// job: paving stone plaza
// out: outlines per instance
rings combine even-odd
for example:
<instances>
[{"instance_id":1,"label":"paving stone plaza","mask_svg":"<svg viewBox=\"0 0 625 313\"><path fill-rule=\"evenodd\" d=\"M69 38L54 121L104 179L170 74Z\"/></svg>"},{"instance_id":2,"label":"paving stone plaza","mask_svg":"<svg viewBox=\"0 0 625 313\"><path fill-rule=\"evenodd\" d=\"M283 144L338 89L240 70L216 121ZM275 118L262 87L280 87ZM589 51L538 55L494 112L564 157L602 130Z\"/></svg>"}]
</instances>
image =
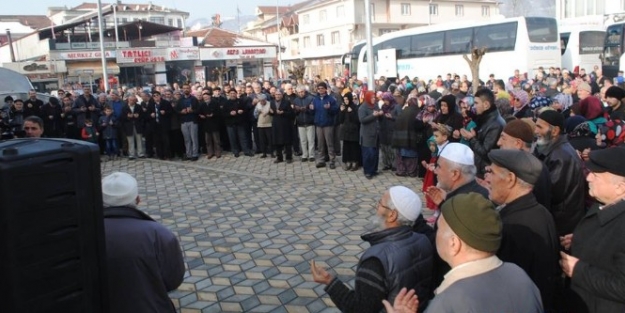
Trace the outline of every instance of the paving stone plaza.
<instances>
[{"instance_id":1,"label":"paving stone plaza","mask_svg":"<svg viewBox=\"0 0 625 313\"><path fill-rule=\"evenodd\" d=\"M272 160L227 154L220 159L207 160L202 157L199 162L165 161L147 159L131 161L125 159L101 163L103 176L115 171L126 171L138 179L141 201L140 208L178 235L183 251L187 270L183 285L169 295L181 312L339 312L323 290L323 286L312 281L308 262L313 259L352 286L355 271L359 257L369 245L361 240L360 235L373 229L372 219L376 203L387 188L394 185L401 185L420 190L420 180L414 178L398 177L389 172L385 172L368 181L361 172L346 172L338 165L334 171L328 168L316 169L314 162L301 162L297 157L292 164L273 164Z\"/></svg>"}]
</instances>

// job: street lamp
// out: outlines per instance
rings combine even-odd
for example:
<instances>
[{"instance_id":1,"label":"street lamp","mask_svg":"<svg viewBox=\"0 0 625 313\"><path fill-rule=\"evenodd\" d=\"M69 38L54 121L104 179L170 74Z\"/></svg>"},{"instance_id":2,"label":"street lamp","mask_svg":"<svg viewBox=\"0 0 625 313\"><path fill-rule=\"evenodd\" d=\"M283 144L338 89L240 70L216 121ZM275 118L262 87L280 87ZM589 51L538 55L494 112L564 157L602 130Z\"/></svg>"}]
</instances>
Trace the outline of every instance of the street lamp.
<instances>
[{"instance_id":1,"label":"street lamp","mask_svg":"<svg viewBox=\"0 0 625 313\"><path fill-rule=\"evenodd\" d=\"M142 26L142 22L140 21L138 25L138 29L139 39L141 42L142 38L142 34L141 32L143 28Z\"/></svg>"}]
</instances>

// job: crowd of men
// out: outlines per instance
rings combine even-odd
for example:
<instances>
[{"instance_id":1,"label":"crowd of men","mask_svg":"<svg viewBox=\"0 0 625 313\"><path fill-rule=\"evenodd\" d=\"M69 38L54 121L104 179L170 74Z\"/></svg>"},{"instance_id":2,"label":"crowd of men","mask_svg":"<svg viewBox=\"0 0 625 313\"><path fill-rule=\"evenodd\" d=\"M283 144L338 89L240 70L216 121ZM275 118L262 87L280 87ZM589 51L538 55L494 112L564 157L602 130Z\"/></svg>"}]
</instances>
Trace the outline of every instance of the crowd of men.
<instances>
[{"instance_id":1,"label":"crowd of men","mask_svg":"<svg viewBox=\"0 0 625 313\"><path fill-rule=\"evenodd\" d=\"M297 155L301 162L315 162L317 168L335 169L338 162L347 172L361 169L368 180L379 174L378 165L398 176L423 178L425 200L406 187L392 187L382 196L375 213L382 230L362 237L371 244L359 263L355 290L351 290L319 266L312 264L313 279L323 284L332 299L343 312L377 312L383 308L382 299L406 304L418 298L418 310L432 312L622 312L625 308L625 228L621 226L625 215L625 173L619 163L624 157L625 90L615 84L623 81L602 76L601 70L575 73L553 68L530 77L517 71L506 81L492 77L475 88L467 78L449 74L426 82L416 79L380 79L370 87L354 78L321 81L320 77L309 83L256 81L224 84L186 84L142 90L120 89L95 96L86 87L80 95L63 93L44 104L35 99L4 99L11 108L6 116L14 126L19 118L37 125L46 137L64 137L87 140L100 145L110 159L124 155L131 159L146 158L198 160L203 153L207 159L220 158L227 149L234 155L272 157L275 163L292 162ZM427 224L421 209L422 200L437 213ZM25 121L18 130L29 131Z\"/></svg>"}]
</instances>

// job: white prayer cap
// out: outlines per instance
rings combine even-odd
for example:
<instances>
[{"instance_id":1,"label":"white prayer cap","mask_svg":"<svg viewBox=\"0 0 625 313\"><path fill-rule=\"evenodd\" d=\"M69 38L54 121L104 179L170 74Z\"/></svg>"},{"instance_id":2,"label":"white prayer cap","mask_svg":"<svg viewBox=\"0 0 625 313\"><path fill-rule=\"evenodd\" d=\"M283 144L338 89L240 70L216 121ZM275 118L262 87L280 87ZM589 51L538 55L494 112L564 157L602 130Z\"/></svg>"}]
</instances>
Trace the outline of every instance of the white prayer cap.
<instances>
[{"instance_id":1,"label":"white prayer cap","mask_svg":"<svg viewBox=\"0 0 625 313\"><path fill-rule=\"evenodd\" d=\"M104 207L124 206L129 205L135 205L138 194L138 188L136 179L127 173L121 172L115 172L102 179L102 187L103 203Z\"/></svg>"},{"instance_id":2,"label":"white prayer cap","mask_svg":"<svg viewBox=\"0 0 625 313\"><path fill-rule=\"evenodd\" d=\"M467 145L459 143L449 143L441 149L442 151L439 156L453 162L464 165L474 165L474 153Z\"/></svg>"},{"instance_id":3,"label":"white prayer cap","mask_svg":"<svg viewBox=\"0 0 625 313\"><path fill-rule=\"evenodd\" d=\"M419 196L412 190L406 187L402 186L394 186L389 189L390 200L400 214L411 221L415 221L421 213L422 206L422 202Z\"/></svg>"}]
</instances>

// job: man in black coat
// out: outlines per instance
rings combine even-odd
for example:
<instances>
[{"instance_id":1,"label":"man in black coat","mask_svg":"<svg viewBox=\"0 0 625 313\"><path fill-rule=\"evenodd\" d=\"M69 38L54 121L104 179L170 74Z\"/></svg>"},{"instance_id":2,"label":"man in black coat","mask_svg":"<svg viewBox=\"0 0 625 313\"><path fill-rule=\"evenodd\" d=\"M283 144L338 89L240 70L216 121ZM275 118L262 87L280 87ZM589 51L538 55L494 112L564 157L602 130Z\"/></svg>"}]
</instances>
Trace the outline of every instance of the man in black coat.
<instances>
[{"instance_id":1,"label":"man in black coat","mask_svg":"<svg viewBox=\"0 0 625 313\"><path fill-rule=\"evenodd\" d=\"M104 224L107 258L108 290L110 312L124 313L147 312L153 312L174 313L176 310L167 293L176 289L182 283L185 270L183 257L179 243L175 235L165 227L137 208L140 201L136 179L127 173L116 172L102 179L102 197L104 208Z\"/></svg>"},{"instance_id":2,"label":"man in black coat","mask_svg":"<svg viewBox=\"0 0 625 313\"><path fill-rule=\"evenodd\" d=\"M490 186L489 195L490 200L496 204L503 224L502 243L496 255L503 261L514 263L523 269L538 288L540 292L545 312L554 312L553 300L557 279L560 273L558 262L559 243L553 218L548 210L537 202L532 192L533 186L539 179L543 166L541 161L528 152L520 150L508 150L498 149L490 152L488 156L492 163L487 170L486 179Z\"/></svg>"},{"instance_id":3,"label":"man in black coat","mask_svg":"<svg viewBox=\"0 0 625 313\"><path fill-rule=\"evenodd\" d=\"M62 120L61 116L62 110L59 100L55 97L51 97L48 103L45 104L40 108L41 116L44 122L44 136L50 138L57 138L61 137L62 133Z\"/></svg>"},{"instance_id":4,"label":"man in black coat","mask_svg":"<svg viewBox=\"0 0 625 313\"><path fill-rule=\"evenodd\" d=\"M291 102L284 98L282 90L277 90L274 94L275 100L271 100L269 114L273 116L272 123L272 136L277 158L273 163L280 163L284 161L283 154L283 150L285 150L286 158L286 163L292 163L292 158L293 128L295 116L295 112L291 106Z\"/></svg>"},{"instance_id":5,"label":"man in black coat","mask_svg":"<svg viewBox=\"0 0 625 313\"><path fill-rule=\"evenodd\" d=\"M147 107L147 123L153 131L153 138L157 156L160 160L167 159L172 159L169 139L169 133L171 126L171 116L173 113L173 107L169 101L162 99L161 92L155 91L152 96L152 101L150 101Z\"/></svg>"},{"instance_id":6,"label":"man in black coat","mask_svg":"<svg viewBox=\"0 0 625 313\"><path fill-rule=\"evenodd\" d=\"M42 100L37 99L36 94L37 96L37 94L35 90L30 90L29 93L29 99L27 99L24 103L24 116L26 117L34 115L36 116L40 116L41 112L40 111L41 108L44 104Z\"/></svg>"},{"instance_id":7,"label":"man in black coat","mask_svg":"<svg viewBox=\"0 0 625 313\"><path fill-rule=\"evenodd\" d=\"M591 196L595 198L597 202L580 221L572 235L561 238L562 245L566 248L570 247L570 255L561 252L561 264L563 272L571 279L571 285L572 296L565 300L571 305L571 312L610 313L625 312L625 168L622 163L625 158L625 149L620 147L591 151L586 166L590 173L587 177Z\"/></svg>"},{"instance_id":8,"label":"man in black coat","mask_svg":"<svg viewBox=\"0 0 625 313\"><path fill-rule=\"evenodd\" d=\"M226 126L231 149L235 157L239 157L240 151L243 150L245 155L251 157L254 155L248 144L248 140L246 124L248 116L248 108L237 96L236 90L229 90L228 99L224 102L224 106L221 112Z\"/></svg>"},{"instance_id":9,"label":"man in black coat","mask_svg":"<svg viewBox=\"0 0 625 313\"><path fill-rule=\"evenodd\" d=\"M549 169L551 184L551 210L559 236L570 234L585 214L585 185L583 176L581 160L576 151L568 141L564 131L564 117L560 112L548 110L540 114L536 123L535 133L537 137L537 147L534 153L545 165Z\"/></svg>"},{"instance_id":10,"label":"man in black coat","mask_svg":"<svg viewBox=\"0 0 625 313\"><path fill-rule=\"evenodd\" d=\"M493 92L487 89L482 89L475 93L475 105L477 116L475 121L477 125L476 130L469 131L461 129L461 135L464 139L469 141L469 145L475 154L475 164L477 168L477 176L483 179L484 168L490 161L487 156L490 151L497 148L497 142L505 124L505 122L499 113L494 102L495 98Z\"/></svg>"},{"instance_id":11,"label":"man in black coat","mask_svg":"<svg viewBox=\"0 0 625 313\"><path fill-rule=\"evenodd\" d=\"M83 89L83 94L78 96L74 102L72 110L76 115L77 119L77 126L79 129L84 127L85 119L91 119L93 122L99 119L101 108L96 98L92 95L90 86Z\"/></svg>"}]
</instances>

